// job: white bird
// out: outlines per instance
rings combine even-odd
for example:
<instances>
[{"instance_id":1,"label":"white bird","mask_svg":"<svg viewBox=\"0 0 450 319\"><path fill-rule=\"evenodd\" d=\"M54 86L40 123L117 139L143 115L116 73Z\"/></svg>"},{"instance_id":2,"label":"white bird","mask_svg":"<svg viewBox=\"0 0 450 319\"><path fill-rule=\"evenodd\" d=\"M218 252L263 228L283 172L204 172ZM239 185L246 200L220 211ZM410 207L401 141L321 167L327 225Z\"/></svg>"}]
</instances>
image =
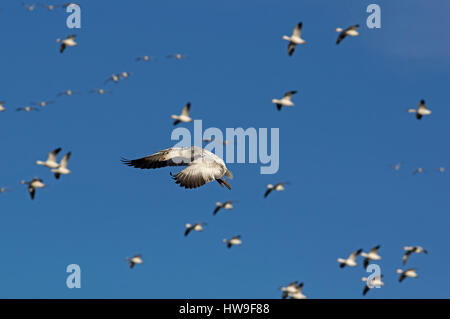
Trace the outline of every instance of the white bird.
<instances>
[{"instance_id":1,"label":"white bird","mask_svg":"<svg viewBox=\"0 0 450 319\"><path fill-rule=\"evenodd\" d=\"M227 248L231 248L234 245L241 245L242 243L241 236L239 235L236 236L230 239L224 239L221 241L227 244Z\"/></svg>"},{"instance_id":2,"label":"white bird","mask_svg":"<svg viewBox=\"0 0 450 319\"><path fill-rule=\"evenodd\" d=\"M29 182L23 181L22 179L21 184L28 185L28 191L32 200L34 199L35 195L35 190L39 188L43 188L47 186L44 184L42 179L38 178L33 178L33 180Z\"/></svg>"},{"instance_id":3,"label":"white bird","mask_svg":"<svg viewBox=\"0 0 450 319\"><path fill-rule=\"evenodd\" d=\"M106 78L105 83L112 81L115 83L118 83L120 79L120 74L115 74L111 75L107 80Z\"/></svg>"},{"instance_id":4,"label":"white bird","mask_svg":"<svg viewBox=\"0 0 450 319\"><path fill-rule=\"evenodd\" d=\"M6 187L0 187L0 193L8 192L12 191L8 188Z\"/></svg>"},{"instance_id":5,"label":"white bird","mask_svg":"<svg viewBox=\"0 0 450 319\"><path fill-rule=\"evenodd\" d=\"M285 189L284 185L289 184L286 182L280 182L274 185L270 184L268 184L266 188L267 188L265 194L264 193L264 198L266 198L273 190L278 191L284 191Z\"/></svg>"},{"instance_id":6,"label":"white bird","mask_svg":"<svg viewBox=\"0 0 450 319\"><path fill-rule=\"evenodd\" d=\"M421 253L428 254L428 251L422 247L420 246L406 246L402 248L405 250L405 253L402 259L403 263L404 266L412 253Z\"/></svg>"},{"instance_id":7,"label":"white bird","mask_svg":"<svg viewBox=\"0 0 450 319\"><path fill-rule=\"evenodd\" d=\"M352 26L351 26L344 30L341 28L336 28L336 32L339 32L339 35L336 44L338 45L346 36L350 36L354 37L355 36L359 36L359 34L357 30L359 27L359 25L357 24Z\"/></svg>"},{"instance_id":8,"label":"white bird","mask_svg":"<svg viewBox=\"0 0 450 319\"><path fill-rule=\"evenodd\" d=\"M190 188L196 188L215 180L222 186L225 185L228 189L232 189L224 177L225 176L232 180L233 175L227 168L223 160L214 154L197 146L178 148L169 148L143 158L132 160L122 159L123 163L129 166L142 169L151 169L169 166L188 166L173 177L181 187Z\"/></svg>"},{"instance_id":9,"label":"white bird","mask_svg":"<svg viewBox=\"0 0 450 319\"><path fill-rule=\"evenodd\" d=\"M0 112L4 112L6 109L4 106L5 102L4 101L0 101Z\"/></svg>"},{"instance_id":10,"label":"white bird","mask_svg":"<svg viewBox=\"0 0 450 319\"><path fill-rule=\"evenodd\" d=\"M292 96L298 92L294 90L295 91L290 91L285 93L283 97L280 99L272 99L272 103L275 104L276 104L278 110L280 111L283 105L284 106L294 106L294 104L291 100Z\"/></svg>"},{"instance_id":11,"label":"white bird","mask_svg":"<svg viewBox=\"0 0 450 319\"><path fill-rule=\"evenodd\" d=\"M57 168L55 168L51 169L51 172L53 172L56 179L59 179L60 175L66 175L71 174L71 171L67 168L69 159L71 155L71 152L68 152L61 160Z\"/></svg>"},{"instance_id":12,"label":"white bird","mask_svg":"<svg viewBox=\"0 0 450 319\"><path fill-rule=\"evenodd\" d=\"M365 269L369 265L370 261L375 260L380 260L382 259L380 255L379 256L378 251L380 247L380 245L377 245L370 250L369 253L361 252L361 256L364 257L363 265Z\"/></svg>"},{"instance_id":13,"label":"white bird","mask_svg":"<svg viewBox=\"0 0 450 319\"><path fill-rule=\"evenodd\" d=\"M339 258L337 260L339 264L340 262L340 268L345 268L343 267L348 266L353 267L357 265L356 261L356 257L362 252L362 249L360 249L350 254L347 259Z\"/></svg>"},{"instance_id":14,"label":"white bird","mask_svg":"<svg viewBox=\"0 0 450 319\"><path fill-rule=\"evenodd\" d=\"M26 8L25 9L30 12L33 11L34 11L35 7L36 9L36 4L27 4L23 2L22 1L22 5Z\"/></svg>"},{"instance_id":15,"label":"white bird","mask_svg":"<svg viewBox=\"0 0 450 319\"><path fill-rule=\"evenodd\" d=\"M392 166L392 167L394 171L399 171L401 167L403 164L402 162L398 162L397 164L393 165Z\"/></svg>"},{"instance_id":16,"label":"white bird","mask_svg":"<svg viewBox=\"0 0 450 319\"><path fill-rule=\"evenodd\" d=\"M181 122L187 123L185 122L192 122L193 120L190 116L190 110L191 104L189 101L184 107L180 115L171 115L171 118L175 120L173 124L173 125L177 125Z\"/></svg>"},{"instance_id":17,"label":"white bird","mask_svg":"<svg viewBox=\"0 0 450 319\"><path fill-rule=\"evenodd\" d=\"M366 282L366 285L364 286L363 295L366 295L369 290L375 287L380 287L384 286L384 282L382 282L383 275L379 275L381 276L376 276L370 279L370 281L367 277L363 277L360 279L364 282Z\"/></svg>"},{"instance_id":18,"label":"white bird","mask_svg":"<svg viewBox=\"0 0 450 319\"><path fill-rule=\"evenodd\" d=\"M442 166L437 169L439 171L437 172L444 173L446 171L446 167Z\"/></svg>"},{"instance_id":19,"label":"white bird","mask_svg":"<svg viewBox=\"0 0 450 319\"><path fill-rule=\"evenodd\" d=\"M174 54L171 54L166 57L169 58L173 58L177 60L180 60L184 58L188 58L186 57L188 56L178 53Z\"/></svg>"},{"instance_id":20,"label":"white bird","mask_svg":"<svg viewBox=\"0 0 450 319\"><path fill-rule=\"evenodd\" d=\"M129 262L129 267L132 268L133 268L135 264L142 264L143 262L142 255L138 254L134 256L130 258L131 257L127 257L126 260L127 261Z\"/></svg>"},{"instance_id":21,"label":"white bird","mask_svg":"<svg viewBox=\"0 0 450 319\"><path fill-rule=\"evenodd\" d=\"M119 72L119 77L122 79L126 79L132 75L132 73L130 72L121 72L120 74Z\"/></svg>"},{"instance_id":22,"label":"white bird","mask_svg":"<svg viewBox=\"0 0 450 319\"><path fill-rule=\"evenodd\" d=\"M47 4L49 5L45 4L41 4L41 6L49 10L50 11L52 11L58 7L57 5Z\"/></svg>"},{"instance_id":23,"label":"white bird","mask_svg":"<svg viewBox=\"0 0 450 319\"><path fill-rule=\"evenodd\" d=\"M35 164L44 166L51 169L57 168L59 165L57 162L57 156L58 154L61 150L60 146L59 148L58 148L54 150L49 153L46 161L42 161L38 160L35 162Z\"/></svg>"},{"instance_id":24,"label":"white bird","mask_svg":"<svg viewBox=\"0 0 450 319\"><path fill-rule=\"evenodd\" d=\"M155 59L155 58L151 56L147 56L148 55L144 56L138 57L137 56L136 61L143 61L147 62Z\"/></svg>"},{"instance_id":25,"label":"white bird","mask_svg":"<svg viewBox=\"0 0 450 319\"><path fill-rule=\"evenodd\" d=\"M216 202L216 207L214 211L213 210L213 215L216 215L219 211L221 209L229 210L233 209L233 207L232 203L236 201L234 201L230 200L223 203L219 202Z\"/></svg>"},{"instance_id":26,"label":"white bird","mask_svg":"<svg viewBox=\"0 0 450 319\"><path fill-rule=\"evenodd\" d=\"M288 286L279 288L282 292L282 299L287 299L285 298L290 297L292 299L306 299L306 296L302 294L303 285L304 285L302 281L302 283L298 283L298 281L291 282Z\"/></svg>"},{"instance_id":27,"label":"white bird","mask_svg":"<svg viewBox=\"0 0 450 319\"><path fill-rule=\"evenodd\" d=\"M78 44L75 40L76 35L70 35L63 39L59 39L59 37L56 41L57 43L61 43L60 48L60 53L63 53L67 46L68 47L73 47L78 45Z\"/></svg>"},{"instance_id":28,"label":"white bird","mask_svg":"<svg viewBox=\"0 0 450 319\"><path fill-rule=\"evenodd\" d=\"M196 223L191 225L191 224L188 223L185 225L186 229L184 235L187 236L192 230L197 231L203 231L203 226L207 225L205 224L207 223Z\"/></svg>"},{"instance_id":29,"label":"white bird","mask_svg":"<svg viewBox=\"0 0 450 319\"><path fill-rule=\"evenodd\" d=\"M399 275L400 273L399 282L401 282L407 277L413 278L417 278L418 276L418 275L415 268L411 268L404 271L401 269L397 269L396 271Z\"/></svg>"},{"instance_id":30,"label":"white bird","mask_svg":"<svg viewBox=\"0 0 450 319\"><path fill-rule=\"evenodd\" d=\"M413 108L408 109L408 113L415 113L418 120L420 120L423 116L432 114L432 111L428 109L425 103L425 100L422 99L418 105L417 109L413 109Z\"/></svg>"},{"instance_id":31,"label":"white bird","mask_svg":"<svg viewBox=\"0 0 450 319\"><path fill-rule=\"evenodd\" d=\"M35 102L32 102L31 104L42 107L44 107L50 104L54 103L54 101L39 101Z\"/></svg>"},{"instance_id":32,"label":"white bird","mask_svg":"<svg viewBox=\"0 0 450 319\"><path fill-rule=\"evenodd\" d=\"M110 90L102 89L94 89L89 92L91 93L96 93L100 95L102 95L106 93L111 93L111 91Z\"/></svg>"},{"instance_id":33,"label":"white bird","mask_svg":"<svg viewBox=\"0 0 450 319\"><path fill-rule=\"evenodd\" d=\"M291 36L284 35L283 34L282 39L289 41L288 48L288 53L291 57L295 49L298 44L305 44L306 42L305 40L301 38L302 24L302 22L300 22L294 28Z\"/></svg>"},{"instance_id":34,"label":"white bird","mask_svg":"<svg viewBox=\"0 0 450 319\"><path fill-rule=\"evenodd\" d=\"M28 106L24 106L26 107L20 107L15 110L18 111L23 111L28 112L35 111L39 111L39 109L34 107Z\"/></svg>"},{"instance_id":35,"label":"white bird","mask_svg":"<svg viewBox=\"0 0 450 319\"><path fill-rule=\"evenodd\" d=\"M70 90L63 91L57 94L57 96L62 96L64 95L69 96L73 96L71 95L76 94L79 92L72 90L68 89Z\"/></svg>"},{"instance_id":36,"label":"white bird","mask_svg":"<svg viewBox=\"0 0 450 319\"><path fill-rule=\"evenodd\" d=\"M413 175L415 175L419 174L424 173L425 169L421 167L418 168L413 171Z\"/></svg>"}]
</instances>

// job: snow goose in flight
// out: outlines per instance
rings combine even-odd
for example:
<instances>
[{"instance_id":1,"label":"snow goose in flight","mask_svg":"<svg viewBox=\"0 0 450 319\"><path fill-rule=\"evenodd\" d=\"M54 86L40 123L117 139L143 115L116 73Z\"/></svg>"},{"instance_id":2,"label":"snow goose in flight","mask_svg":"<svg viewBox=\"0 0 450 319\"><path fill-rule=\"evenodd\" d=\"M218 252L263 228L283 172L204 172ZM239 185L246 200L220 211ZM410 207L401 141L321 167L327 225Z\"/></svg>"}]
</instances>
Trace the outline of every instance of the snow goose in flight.
<instances>
[{"instance_id":1,"label":"snow goose in flight","mask_svg":"<svg viewBox=\"0 0 450 319\"><path fill-rule=\"evenodd\" d=\"M20 107L15 110L18 111L23 111L28 112L35 111L39 111L39 109L34 107L28 106L24 106L26 107Z\"/></svg>"},{"instance_id":2,"label":"snow goose in flight","mask_svg":"<svg viewBox=\"0 0 450 319\"><path fill-rule=\"evenodd\" d=\"M78 93L77 91L72 90L68 89L70 90L63 91L57 94L57 96L61 96L65 95L67 96L71 96Z\"/></svg>"},{"instance_id":3,"label":"snow goose in flight","mask_svg":"<svg viewBox=\"0 0 450 319\"><path fill-rule=\"evenodd\" d=\"M138 57L137 56L136 61L143 61L147 62L150 61L155 60L155 58L151 56L147 56L147 55L145 56Z\"/></svg>"},{"instance_id":4,"label":"snow goose in flight","mask_svg":"<svg viewBox=\"0 0 450 319\"><path fill-rule=\"evenodd\" d=\"M168 58L172 58L178 60L184 59L188 57L187 56L179 53L174 53L176 54L171 54L166 57Z\"/></svg>"},{"instance_id":5,"label":"snow goose in flight","mask_svg":"<svg viewBox=\"0 0 450 319\"><path fill-rule=\"evenodd\" d=\"M413 171L413 175L415 175L419 174L424 173L425 169L421 167L418 168Z\"/></svg>"},{"instance_id":6,"label":"snow goose in flight","mask_svg":"<svg viewBox=\"0 0 450 319\"><path fill-rule=\"evenodd\" d=\"M181 122L187 123L185 122L192 122L193 120L190 116L190 110L191 104L189 101L184 107L182 110L181 115L171 115L171 118L175 120L173 124L173 125L177 125Z\"/></svg>"},{"instance_id":7,"label":"snow goose in flight","mask_svg":"<svg viewBox=\"0 0 450 319\"><path fill-rule=\"evenodd\" d=\"M446 167L442 166L440 167L436 170L440 173L444 173L446 171Z\"/></svg>"},{"instance_id":8,"label":"snow goose in flight","mask_svg":"<svg viewBox=\"0 0 450 319\"><path fill-rule=\"evenodd\" d=\"M102 89L93 89L89 92L92 93L96 93L100 95L102 95L106 93L111 93L111 91L110 90Z\"/></svg>"},{"instance_id":9,"label":"snow goose in flight","mask_svg":"<svg viewBox=\"0 0 450 319\"><path fill-rule=\"evenodd\" d=\"M427 250L420 246L406 246L402 248L405 250L405 253L402 259L403 263L404 266L412 253L421 253L428 254Z\"/></svg>"},{"instance_id":10,"label":"snow goose in flight","mask_svg":"<svg viewBox=\"0 0 450 319\"><path fill-rule=\"evenodd\" d=\"M36 4L27 4L23 2L22 1L22 5L26 8L25 9L30 12L33 11L34 11L35 7L36 9Z\"/></svg>"},{"instance_id":11,"label":"snow goose in flight","mask_svg":"<svg viewBox=\"0 0 450 319\"><path fill-rule=\"evenodd\" d=\"M242 236L238 235L230 239L224 239L221 241L227 244L227 248L231 248L234 245L241 245L242 243L241 237Z\"/></svg>"},{"instance_id":12,"label":"snow goose in flight","mask_svg":"<svg viewBox=\"0 0 450 319\"><path fill-rule=\"evenodd\" d=\"M35 101L37 102L32 102L31 104L42 107L44 107L50 104L54 103L54 101Z\"/></svg>"},{"instance_id":13,"label":"snow goose in flight","mask_svg":"<svg viewBox=\"0 0 450 319\"><path fill-rule=\"evenodd\" d=\"M273 190L278 191L284 191L285 189L284 185L289 184L286 182L280 182L274 185L270 184L267 185L267 189L264 195L264 198L266 198Z\"/></svg>"},{"instance_id":14,"label":"snow goose in flight","mask_svg":"<svg viewBox=\"0 0 450 319\"><path fill-rule=\"evenodd\" d=\"M365 296L369 290L375 287L380 287L384 286L384 282L382 282L383 275L379 275L381 276L376 276L370 279L366 277L362 277L361 280L366 283L364 287L363 294Z\"/></svg>"},{"instance_id":15,"label":"snow goose in flight","mask_svg":"<svg viewBox=\"0 0 450 319\"><path fill-rule=\"evenodd\" d=\"M397 164L391 165L392 169L397 172L397 170L398 172L403 164L402 162L398 162Z\"/></svg>"},{"instance_id":16,"label":"snow goose in flight","mask_svg":"<svg viewBox=\"0 0 450 319\"><path fill-rule=\"evenodd\" d=\"M282 39L289 41L288 48L288 53L291 57L295 49L298 44L305 44L306 42L305 40L301 38L302 24L302 22L300 22L294 28L291 36L284 35L283 34Z\"/></svg>"},{"instance_id":17,"label":"snow goose in flight","mask_svg":"<svg viewBox=\"0 0 450 319\"><path fill-rule=\"evenodd\" d=\"M121 72L119 75L119 76L121 79L125 79L129 78L132 74L131 72Z\"/></svg>"},{"instance_id":18,"label":"snow goose in flight","mask_svg":"<svg viewBox=\"0 0 450 319\"><path fill-rule=\"evenodd\" d=\"M63 39L58 38L56 41L57 43L61 43L60 48L60 53L63 53L67 46L68 47L73 47L78 45L78 44L75 40L76 35L70 35Z\"/></svg>"},{"instance_id":19,"label":"snow goose in flight","mask_svg":"<svg viewBox=\"0 0 450 319\"><path fill-rule=\"evenodd\" d=\"M404 271L402 269L398 269L396 270L397 274L400 274L399 281L400 282L401 282L407 277L413 278L417 278L418 276L418 275L415 268L411 268Z\"/></svg>"},{"instance_id":20,"label":"snow goose in flight","mask_svg":"<svg viewBox=\"0 0 450 319\"><path fill-rule=\"evenodd\" d=\"M233 207L232 203L236 201L234 201L230 200L223 203L219 202L216 202L216 207L214 211L213 210L213 215L216 215L219 211L221 209L229 210L233 209Z\"/></svg>"},{"instance_id":21,"label":"snow goose in flight","mask_svg":"<svg viewBox=\"0 0 450 319\"><path fill-rule=\"evenodd\" d=\"M169 166L188 166L173 177L179 186L191 189L199 187L209 182L216 180L221 186L225 185L228 189L232 189L224 177L225 176L232 180L233 175L227 168L223 160L214 154L197 146L178 148L169 148L143 158L132 160L122 159L122 162L126 165L142 169L151 169Z\"/></svg>"},{"instance_id":22,"label":"snow goose in flight","mask_svg":"<svg viewBox=\"0 0 450 319\"><path fill-rule=\"evenodd\" d=\"M429 115L433 112L431 110L427 109L427 107L425 103L425 100L422 99L418 105L417 109L413 109L413 108L408 109L408 113L415 113L416 115L416 117L419 121L423 116L427 115Z\"/></svg>"},{"instance_id":23,"label":"snow goose in flight","mask_svg":"<svg viewBox=\"0 0 450 319\"><path fill-rule=\"evenodd\" d=\"M38 178L34 178L32 181L28 182L22 180L21 183L21 184L28 185L28 191L32 200L34 199L35 195L35 190L39 188L43 188L47 185L44 184L42 179Z\"/></svg>"},{"instance_id":24,"label":"snow goose in flight","mask_svg":"<svg viewBox=\"0 0 450 319\"><path fill-rule=\"evenodd\" d=\"M61 150L61 148L57 148L49 153L46 161L41 161L39 160L35 162L35 164L44 166L51 169L57 168L59 165L57 162L57 156L58 154Z\"/></svg>"},{"instance_id":25,"label":"snow goose in flight","mask_svg":"<svg viewBox=\"0 0 450 319\"><path fill-rule=\"evenodd\" d=\"M131 269L133 268L135 264L142 264L143 262L142 255L138 254L131 257L127 257L126 260L129 264L129 266Z\"/></svg>"},{"instance_id":26,"label":"snow goose in flight","mask_svg":"<svg viewBox=\"0 0 450 319\"><path fill-rule=\"evenodd\" d=\"M298 281L294 281L289 284L289 285L285 287L281 287L280 289L282 292L282 299L285 299L289 297L292 299L307 299L305 298L307 297L302 294L303 283L298 283Z\"/></svg>"},{"instance_id":27,"label":"snow goose in flight","mask_svg":"<svg viewBox=\"0 0 450 319\"><path fill-rule=\"evenodd\" d=\"M111 75L107 80L106 78L105 83L107 83L111 81L115 83L118 83L120 79L120 74L115 74Z\"/></svg>"},{"instance_id":28,"label":"snow goose in flight","mask_svg":"<svg viewBox=\"0 0 450 319\"><path fill-rule=\"evenodd\" d=\"M381 260L381 256L378 253L378 251L380 247L380 245L377 245L370 250L369 253L361 252L361 256L365 258L364 259L363 264L364 268L368 268L367 267L372 260Z\"/></svg>"},{"instance_id":29,"label":"snow goose in flight","mask_svg":"<svg viewBox=\"0 0 450 319\"><path fill-rule=\"evenodd\" d=\"M9 188L5 187L0 187L0 194L6 192L10 192L11 190Z\"/></svg>"},{"instance_id":30,"label":"snow goose in flight","mask_svg":"<svg viewBox=\"0 0 450 319\"><path fill-rule=\"evenodd\" d=\"M344 30L341 28L336 28L336 32L339 32L339 35L336 44L338 45L346 36L350 36L354 37L355 36L359 36L359 34L357 30L359 27L359 25L357 24L352 26L351 26Z\"/></svg>"},{"instance_id":31,"label":"snow goose in flight","mask_svg":"<svg viewBox=\"0 0 450 319\"><path fill-rule=\"evenodd\" d=\"M57 5L49 4L41 4L42 7L48 9L46 10L52 11L58 7Z\"/></svg>"},{"instance_id":32,"label":"snow goose in flight","mask_svg":"<svg viewBox=\"0 0 450 319\"><path fill-rule=\"evenodd\" d=\"M60 175L66 175L71 174L71 172L67 167L69 159L71 155L71 152L69 152L61 159L60 163L57 168L55 168L51 169L51 172L53 172L56 179L59 179Z\"/></svg>"},{"instance_id":33,"label":"snow goose in flight","mask_svg":"<svg viewBox=\"0 0 450 319\"><path fill-rule=\"evenodd\" d=\"M4 106L5 102L4 101L0 101L0 112L4 112L6 109Z\"/></svg>"},{"instance_id":34,"label":"snow goose in flight","mask_svg":"<svg viewBox=\"0 0 450 319\"><path fill-rule=\"evenodd\" d=\"M292 96L298 92L294 90L295 91L290 91L285 93L283 97L280 99L272 99L272 103L275 104L276 104L278 110L280 111L283 105L284 106L294 106L294 104L291 100Z\"/></svg>"},{"instance_id":35,"label":"snow goose in flight","mask_svg":"<svg viewBox=\"0 0 450 319\"><path fill-rule=\"evenodd\" d=\"M343 267L348 266L353 267L357 265L356 261L356 257L362 252L362 249L360 249L350 254L347 259L339 258L337 260L338 263L340 263L340 268L345 268Z\"/></svg>"},{"instance_id":36,"label":"snow goose in flight","mask_svg":"<svg viewBox=\"0 0 450 319\"><path fill-rule=\"evenodd\" d=\"M203 231L203 226L204 226L207 224L202 222L203 223L198 223L192 224L192 225L188 223L185 225L186 229L184 235L186 236L193 230L199 232L199 231Z\"/></svg>"}]
</instances>

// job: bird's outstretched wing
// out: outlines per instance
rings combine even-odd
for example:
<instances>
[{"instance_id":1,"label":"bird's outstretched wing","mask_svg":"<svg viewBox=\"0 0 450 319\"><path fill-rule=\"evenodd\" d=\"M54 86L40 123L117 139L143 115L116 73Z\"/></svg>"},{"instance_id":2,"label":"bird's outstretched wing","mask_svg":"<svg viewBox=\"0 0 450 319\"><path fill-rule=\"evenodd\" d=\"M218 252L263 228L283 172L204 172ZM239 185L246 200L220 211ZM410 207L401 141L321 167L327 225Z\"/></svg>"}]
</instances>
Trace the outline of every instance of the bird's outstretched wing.
<instances>
[{"instance_id":1,"label":"bird's outstretched wing","mask_svg":"<svg viewBox=\"0 0 450 319\"><path fill-rule=\"evenodd\" d=\"M126 165L142 169L152 169L170 166L186 166L193 161L193 155L191 149L179 148L170 148L158 152L154 154L141 158L133 160L122 159L121 161Z\"/></svg>"}]
</instances>

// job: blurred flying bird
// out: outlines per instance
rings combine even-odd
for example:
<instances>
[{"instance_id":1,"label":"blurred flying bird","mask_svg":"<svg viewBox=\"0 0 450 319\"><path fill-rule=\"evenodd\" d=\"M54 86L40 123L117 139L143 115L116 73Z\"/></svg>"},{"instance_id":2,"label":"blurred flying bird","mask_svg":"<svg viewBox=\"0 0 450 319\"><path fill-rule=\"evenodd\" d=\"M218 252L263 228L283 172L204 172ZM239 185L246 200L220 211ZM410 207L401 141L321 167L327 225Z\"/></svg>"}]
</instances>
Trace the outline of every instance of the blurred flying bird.
<instances>
[{"instance_id":1,"label":"blurred flying bird","mask_svg":"<svg viewBox=\"0 0 450 319\"><path fill-rule=\"evenodd\" d=\"M130 258L131 257L127 257L126 260L129 264L129 266L131 269L133 268L135 264L142 264L143 262L142 255L138 254L134 256Z\"/></svg>"},{"instance_id":2,"label":"blurred flying bird","mask_svg":"<svg viewBox=\"0 0 450 319\"><path fill-rule=\"evenodd\" d=\"M233 209L233 207L232 203L236 201L234 201L230 200L223 203L219 202L216 202L216 207L214 211L213 210L213 215L216 215L219 211L221 209L229 210Z\"/></svg>"},{"instance_id":3,"label":"blurred flying bird","mask_svg":"<svg viewBox=\"0 0 450 319\"><path fill-rule=\"evenodd\" d=\"M38 160L34 163L38 165L44 166L51 169L57 168L59 165L57 162L57 156L58 154L61 150L60 146L59 148L58 148L54 150L49 153L46 161L42 161Z\"/></svg>"},{"instance_id":4,"label":"blurred flying bird","mask_svg":"<svg viewBox=\"0 0 450 319\"><path fill-rule=\"evenodd\" d=\"M402 282L406 277L413 278L417 278L418 276L416 269L412 268L411 268L404 271L402 269L398 269L396 270L397 274L400 274L399 281L400 282Z\"/></svg>"},{"instance_id":5,"label":"blurred flying bird","mask_svg":"<svg viewBox=\"0 0 450 319\"><path fill-rule=\"evenodd\" d=\"M28 112L35 111L39 111L39 109L34 107L28 106L24 106L26 107L20 107L15 110L18 111L23 111Z\"/></svg>"},{"instance_id":6,"label":"blurred flying bird","mask_svg":"<svg viewBox=\"0 0 450 319\"><path fill-rule=\"evenodd\" d=\"M338 263L340 263L340 268L344 268L346 266L353 267L357 265L356 261L356 257L362 252L362 249L360 249L350 254L347 259L339 258L337 260Z\"/></svg>"},{"instance_id":7,"label":"blurred flying bird","mask_svg":"<svg viewBox=\"0 0 450 319\"><path fill-rule=\"evenodd\" d=\"M357 30L359 27L359 25L357 24L352 26L351 26L344 30L341 28L336 28L336 32L339 32L339 35L336 43L337 45L347 36L352 36L350 37L359 36L359 34Z\"/></svg>"},{"instance_id":8,"label":"blurred flying bird","mask_svg":"<svg viewBox=\"0 0 450 319\"><path fill-rule=\"evenodd\" d=\"M239 235L236 236L230 239L224 239L221 241L227 244L227 248L231 248L234 245L241 245L242 243L241 236Z\"/></svg>"},{"instance_id":9,"label":"blurred flying bird","mask_svg":"<svg viewBox=\"0 0 450 319\"><path fill-rule=\"evenodd\" d=\"M370 261L375 260L381 260L381 256L378 253L378 251L380 247L380 245L377 245L370 250L369 253L361 252L361 256L364 257L363 265L365 269L369 265Z\"/></svg>"},{"instance_id":10,"label":"blurred flying bird","mask_svg":"<svg viewBox=\"0 0 450 319\"><path fill-rule=\"evenodd\" d=\"M405 253L402 259L403 265L405 265L409 258L411 254L416 253L421 253L428 254L428 251L423 248L424 247L418 246L406 246L402 248L405 250Z\"/></svg>"},{"instance_id":11,"label":"blurred flying bird","mask_svg":"<svg viewBox=\"0 0 450 319\"><path fill-rule=\"evenodd\" d=\"M173 124L173 125L177 125L181 122L187 123L185 122L192 122L193 120L190 116L190 110L191 104L189 101L184 107L182 110L181 115L171 115L171 118L175 120Z\"/></svg>"},{"instance_id":12,"label":"blurred flying bird","mask_svg":"<svg viewBox=\"0 0 450 319\"><path fill-rule=\"evenodd\" d=\"M207 225L205 224L207 223L196 223L191 225L189 223L185 225L186 229L184 235L186 236L193 230L199 232L199 231L203 231L203 226Z\"/></svg>"},{"instance_id":13,"label":"blurred flying bird","mask_svg":"<svg viewBox=\"0 0 450 319\"><path fill-rule=\"evenodd\" d=\"M266 198L271 192L275 190L276 191L283 191L285 190L284 185L289 184L286 182L280 182L276 184L275 185L269 184L265 187L267 188L265 194L264 193L264 198Z\"/></svg>"},{"instance_id":14,"label":"blurred flying bird","mask_svg":"<svg viewBox=\"0 0 450 319\"><path fill-rule=\"evenodd\" d=\"M35 190L39 188L43 188L47 186L44 184L42 179L38 178L33 178L33 180L29 182L27 182L23 180L22 179L21 184L28 185L28 191L32 200L34 199L35 195Z\"/></svg>"},{"instance_id":15,"label":"blurred flying bird","mask_svg":"<svg viewBox=\"0 0 450 319\"><path fill-rule=\"evenodd\" d=\"M78 45L78 44L75 40L76 35L70 35L63 39L58 38L56 41L57 43L61 43L60 48L60 53L63 53L67 46L68 47L73 47Z\"/></svg>"},{"instance_id":16,"label":"blurred flying bird","mask_svg":"<svg viewBox=\"0 0 450 319\"><path fill-rule=\"evenodd\" d=\"M379 275L381 276L376 276L370 279L370 281L368 277L362 277L361 280L366 283L364 287L363 294L365 296L369 290L375 287L380 287L384 286L384 282L382 282L383 275Z\"/></svg>"},{"instance_id":17,"label":"blurred flying bird","mask_svg":"<svg viewBox=\"0 0 450 319\"><path fill-rule=\"evenodd\" d=\"M71 152L68 152L61 160L58 166L58 167L51 169L51 172L53 172L56 179L59 179L60 175L66 175L71 174L71 171L67 168L69 159L71 155Z\"/></svg>"}]
</instances>

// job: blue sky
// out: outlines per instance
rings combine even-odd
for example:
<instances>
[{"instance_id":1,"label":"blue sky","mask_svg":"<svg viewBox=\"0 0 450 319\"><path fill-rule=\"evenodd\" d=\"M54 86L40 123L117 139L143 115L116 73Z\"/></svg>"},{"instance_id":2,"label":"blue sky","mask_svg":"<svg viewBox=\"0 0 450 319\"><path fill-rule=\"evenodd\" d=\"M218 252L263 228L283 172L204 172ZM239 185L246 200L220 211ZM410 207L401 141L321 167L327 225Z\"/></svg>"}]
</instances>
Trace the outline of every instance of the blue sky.
<instances>
[{"instance_id":1,"label":"blue sky","mask_svg":"<svg viewBox=\"0 0 450 319\"><path fill-rule=\"evenodd\" d=\"M450 4L442 1L377 1L382 11L382 29L370 30L365 26L367 5L374 1L151 1L79 1L82 6L82 29L74 31L65 26L66 14L61 8L52 13L42 8L27 13L19 1L6 0L1 3L0 20L2 46L0 100L5 100L7 111L0 114L0 185L12 188L13 192L0 194L0 298L280 298L279 287L295 280L304 281L304 293L310 298L360 298L363 287L360 277L367 275L362 266L341 270L335 260L359 248L369 249L379 243L385 287L368 292L367 298L449 298L450 274L441 270L449 268L449 173L439 174L435 170L450 163L450 151L444 144L449 132L448 85L450 78L450 40L442 34L450 25L447 15ZM192 117L203 120L203 127L280 128L280 169L276 175L260 175L260 164L228 164L234 175L231 192L213 182L193 191L179 188L168 176L178 168L142 171L121 165L120 157L137 158L176 144L169 139L173 126L169 115L178 113L187 101L192 101ZM73 173L57 181L46 169L33 164L57 146L73 153L69 165ZM416 267L420 277L399 284L394 270L400 267L403 245L421 245L429 250L429 255L412 255L407 266ZM290 33L297 22L303 21L303 36L308 42L289 57L282 35ZM82 269L82 289L67 289L65 266L75 263ZM335 28L357 23L361 24L361 37L346 39L337 47ZM298 90L295 107L278 111L270 101L289 90ZM32 202L20 180L42 177L49 187L39 191ZM419 121L405 111L424 98L434 114ZM43 99L52 99L57 102L36 113L14 112L15 108ZM76 32L79 45L60 54L55 40ZM205 232L183 236L185 222L207 221ZM234 210L211 216L216 201L238 200ZM263 199L266 184L289 180L287 189ZM133 71L132 77L117 84L103 82L112 74L123 71ZM227 250L221 240L241 233L244 245ZM123 258L140 252L145 262L130 271ZM87 93L92 88L110 88L113 94L101 96ZM182 61L168 60L165 56L178 51L190 57ZM55 98L58 92L68 89L79 90L81 95ZM157 61L140 64L133 59L142 55L157 56ZM411 171L422 165L429 172L415 177ZM403 160L404 165L398 173L388 166Z\"/></svg>"}]
</instances>

